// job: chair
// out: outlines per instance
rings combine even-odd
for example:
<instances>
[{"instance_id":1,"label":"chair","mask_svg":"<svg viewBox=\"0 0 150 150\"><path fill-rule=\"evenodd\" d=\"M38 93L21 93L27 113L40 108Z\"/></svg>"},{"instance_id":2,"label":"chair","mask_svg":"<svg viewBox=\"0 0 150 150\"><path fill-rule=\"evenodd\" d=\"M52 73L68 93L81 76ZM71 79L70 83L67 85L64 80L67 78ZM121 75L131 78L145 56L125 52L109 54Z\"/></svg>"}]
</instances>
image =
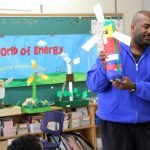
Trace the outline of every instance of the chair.
<instances>
[{"instance_id":1,"label":"chair","mask_svg":"<svg viewBox=\"0 0 150 150\"><path fill-rule=\"evenodd\" d=\"M63 125L64 117L64 113L61 111L49 111L45 112L42 120L41 123L40 129L45 133L46 133L47 139L48 140L41 140L42 144L44 149L52 150L53 149L59 148L60 143L61 141L61 137L60 137L62 133ZM53 130L49 128L49 122L55 122L55 126L52 127L56 127L56 130Z\"/></svg>"}]
</instances>

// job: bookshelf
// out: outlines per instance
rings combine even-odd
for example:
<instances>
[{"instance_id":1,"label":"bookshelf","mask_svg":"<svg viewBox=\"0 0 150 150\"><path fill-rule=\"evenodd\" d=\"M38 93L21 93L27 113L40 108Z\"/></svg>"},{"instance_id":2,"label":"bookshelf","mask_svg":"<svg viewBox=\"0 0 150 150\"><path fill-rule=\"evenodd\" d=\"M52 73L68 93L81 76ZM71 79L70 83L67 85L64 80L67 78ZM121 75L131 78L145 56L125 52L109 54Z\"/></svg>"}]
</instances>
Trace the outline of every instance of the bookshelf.
<instances>
[{"instance_id":1,"label":"bookshelf","mask_svg":"<svg viewBox=\"0 0 150 150\"><path fill-rule=\"evenodd\" d=\"M95 112L97 108L97 105L94 103L90 103L87 107L88 112L90 119L90 125L81 126L73 128L64 129L63 132L66 133L77 132L82 134L95 148L96 150L96 133L95 116ZM22 108L14 106L16 107L0 109L0 118L3 117L11 117L14 119L12 120L17 120L28 114L25 114L21 113L21 109ZM7 149L7 145L9 141L10 140L16 138L21 135L20 133L20 135L8 136L0 136L0 144L1 150L5 150ZM52 110L56 110L65 111L65 109L61 107L56 106L52 106L51 109ZM30 134L34 134L40 137L45 138L45 135L41 132L35 132Z\"/></svg>"}]
</instances>

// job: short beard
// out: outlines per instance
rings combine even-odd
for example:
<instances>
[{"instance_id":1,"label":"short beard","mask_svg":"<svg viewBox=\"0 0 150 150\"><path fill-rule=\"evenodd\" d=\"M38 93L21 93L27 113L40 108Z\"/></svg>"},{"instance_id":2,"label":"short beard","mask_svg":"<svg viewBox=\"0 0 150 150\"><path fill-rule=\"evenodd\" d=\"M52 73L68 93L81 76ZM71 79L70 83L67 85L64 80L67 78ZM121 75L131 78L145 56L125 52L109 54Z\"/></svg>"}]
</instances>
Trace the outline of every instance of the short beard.
<instances>
[{"instance_id":1,"label":"short beard","mask_svg":"<svg viewBox=\"0 0 150 150\"><path fill-rule=\"evenodd\" d=\"M134 41L137 45L141 47L145 47L150 45L150 41L143 40L143 38L136 37L135 36Z\"/></svg>"}]
</instances>

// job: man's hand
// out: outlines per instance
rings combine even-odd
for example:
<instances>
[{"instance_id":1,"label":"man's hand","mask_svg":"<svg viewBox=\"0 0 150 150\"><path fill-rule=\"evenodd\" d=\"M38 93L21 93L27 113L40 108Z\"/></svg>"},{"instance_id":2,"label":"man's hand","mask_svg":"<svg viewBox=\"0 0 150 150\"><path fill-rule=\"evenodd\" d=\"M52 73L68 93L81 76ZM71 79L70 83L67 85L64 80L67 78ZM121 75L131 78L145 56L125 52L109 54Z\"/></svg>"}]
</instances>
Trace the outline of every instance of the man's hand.
<instances>
[{"instance_id":1,"label":"man's hand","mask_svg":"<svg viewBox=\"0 0 150 150\"><path fill-rule=\"evenodd\" d=\"M100 51L99 56L101 60L104 67L106 66L107 62L106 60L107 56L107 55L104 51Z\"/></svg>"},{"instance_id":2,"label":"man's hand","mask_svg":"<svg viewBox=\"0 0 150 150\"><path fill-rule=\"evenodd\" d=\"M116 80L112 81L112 85L117 88L123 90L129 90L129 91L134 88L135 84L127 77L124 76L121 81Z\"/></svg>"}]
</instances>

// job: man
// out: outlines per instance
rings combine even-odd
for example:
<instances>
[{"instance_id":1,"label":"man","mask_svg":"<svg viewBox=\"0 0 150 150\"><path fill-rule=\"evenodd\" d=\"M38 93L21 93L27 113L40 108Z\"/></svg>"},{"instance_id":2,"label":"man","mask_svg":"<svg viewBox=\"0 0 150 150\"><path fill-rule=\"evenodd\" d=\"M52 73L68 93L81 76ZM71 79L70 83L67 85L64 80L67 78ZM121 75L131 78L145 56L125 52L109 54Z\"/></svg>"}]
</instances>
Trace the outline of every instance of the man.
<instances>
[{"instance_id":1,"label":"man","mask_svg":"<svg viewBox=\"0 0 150 150\"><path fill-rule=\"evenodd\" d=\"M40 142L39 137L38 139L35 135L29 134L25 134L27 135L23 135L17 138L13 141L12 141L11 145L8 146L7 150L43 150L42 146Z\"/></svg>"},{"instance_id":2,"label":"man","mask_svg":"<svg viewBox=\"0 0 150 150\"><path fill-rule=\"evenodd\" d=\"M123 76L121 81L116 80L111 82L107 79L106 71L104 66L107 64L106 60L107 56L105 52L100 52L100 56L97 60L94 69L89 70L87 74L87 85L91 91L98 94L98 106L97 115L101 121L100 125L101 129L101 133L103 146L103 150L150 150L150 11L143 10L136 13L132 21L131 28L131 42L130 47L120 42L120 47L121 51L120 54L122 65L123 72Z\"/></svg>"}]
</instances>

